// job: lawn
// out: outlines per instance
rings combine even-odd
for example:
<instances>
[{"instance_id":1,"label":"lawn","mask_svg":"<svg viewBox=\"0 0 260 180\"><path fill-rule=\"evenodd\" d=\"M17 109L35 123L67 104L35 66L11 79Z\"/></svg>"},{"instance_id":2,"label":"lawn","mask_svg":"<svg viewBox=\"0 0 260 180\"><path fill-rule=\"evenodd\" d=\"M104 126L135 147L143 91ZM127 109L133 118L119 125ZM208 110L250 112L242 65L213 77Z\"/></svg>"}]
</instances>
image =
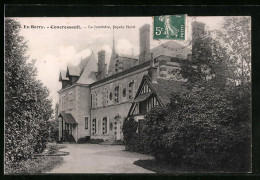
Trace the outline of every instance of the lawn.
<instances>
[{"instance_id":1,"label":"lawn","mask_svg":"<svg viewBox=\"0 0 260 180\"><path fill-rule=\"evenodd\" d=\"M134 162L135 165L142 167L149 170L153 171L157 173L164 174L168 174L185 173L205 173L209 172L209 170L205 168L205 169L197 167L185 167L178 165L173 165L161 162L159 162L155 160L139 160Z\"/></svg>"},{"instance_id":2,"label":"lawn","mask_svg":"<svg viewBox=\"0 0 260 180\"><path fill-rule=\"evenodd\" d=\"M59 156L40 156L34 159L29 159L25 161L22 161L18 163L10 165L6 165L5 168L5 174L39 174L47 172L60 165L63 163L63 158Z\"/></svg>"}]
</instances>

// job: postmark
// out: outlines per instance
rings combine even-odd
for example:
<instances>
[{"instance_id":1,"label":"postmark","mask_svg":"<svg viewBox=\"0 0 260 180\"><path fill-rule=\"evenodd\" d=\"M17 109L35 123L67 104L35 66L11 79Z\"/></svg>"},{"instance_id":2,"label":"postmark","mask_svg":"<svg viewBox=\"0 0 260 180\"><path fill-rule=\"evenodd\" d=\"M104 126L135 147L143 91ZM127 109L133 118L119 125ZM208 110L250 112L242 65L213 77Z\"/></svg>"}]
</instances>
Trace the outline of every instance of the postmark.
<instances>
[{"instance_id":1,"label":"postmark","mask_svg":"<svg viewBox=\"0 0 260 180\"><path fill-rule=\"evenodd\" d=\"M185 40L186 36L186 22L187 16L186 14L182 14L180 15L168 15L154 16L153 21L153 38L155 39L159 39L178 40Z\"/></svg>"}]
</instances>

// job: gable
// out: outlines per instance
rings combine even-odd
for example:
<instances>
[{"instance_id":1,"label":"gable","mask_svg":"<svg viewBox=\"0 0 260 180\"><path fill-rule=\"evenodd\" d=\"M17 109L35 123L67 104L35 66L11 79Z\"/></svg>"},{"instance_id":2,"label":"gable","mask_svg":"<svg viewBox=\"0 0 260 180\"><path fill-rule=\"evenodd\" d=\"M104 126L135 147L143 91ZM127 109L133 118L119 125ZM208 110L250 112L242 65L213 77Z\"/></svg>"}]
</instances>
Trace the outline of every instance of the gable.
<instances>
[{"instance_id":1,"label":"gable","mask_svg":"<svg viewBox=\"0 0 260 180\"><path fill-rule=\"evenodd\" d=\"M68 81L69 79L70 78L66 77L66 71L62 70L61 69L59 77L59 81Z\"/></svg>"}]
</instances>

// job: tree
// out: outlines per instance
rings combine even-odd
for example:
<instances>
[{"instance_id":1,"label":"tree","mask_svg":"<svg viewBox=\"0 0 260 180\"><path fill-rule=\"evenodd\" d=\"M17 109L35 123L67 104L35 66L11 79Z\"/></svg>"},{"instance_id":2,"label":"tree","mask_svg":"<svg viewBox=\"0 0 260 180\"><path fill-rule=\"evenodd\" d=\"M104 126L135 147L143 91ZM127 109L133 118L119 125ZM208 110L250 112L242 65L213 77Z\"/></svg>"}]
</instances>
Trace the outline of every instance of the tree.
<instances>
[{"instance_id":1,"label":"tree","mask_svg":"<svg viewBox=\"0 0 260 180\"><path fill-rule=\"evenodd\" d=\"M49 136L49 140L52 141L56 141L56 143L59 139L59 128L58 115L58 111L59 105L60 104L56 103L55 108L55 112L54 117L50 120L48 122Z\"/></svg>"},{"instance_id":2,"label":"tree","mask_svg":"<svg viewBox=\"0 0 260 180\"><path fill-rule=\"evenodd\" d=\"M250 142L251 144L251 121L250 112L251 106L249 81L244 81L246 75L250 75L250 70L245 72L245 66L238 63L242 56L244 58L241 62L250 62L250 39L246 39L247 43L242 41L243 37L248 37L248 19L239 18L232 21L227 17L224 24L226 29L231 29L235 27L238 31L242 29L247 32L227 34L221 39L220 32L213 34L204 34L199 42L195 42L193 46L196 50L189 61L183 64L180 72L181 76L187 79L186 85L190 88L190 93L185 93L173 94L165 113L153 109L146 117L147 132L150 138L149 143L154 155L156 159L162 160L171 163L178 163L187 166L196 166L206 168L210 171L221 171L246 172L250 171L251 157ZM158 122L155 127L152 122L156 122ZM162 118L154 118L160 115ZM234 41L237 37L238 42ZM230 41L227 40L230 35ZM148 131L151 129L154 133ZM245 29L241 27L245 25Z\"/></svg>"},{"instance_id":3,"label":"tree","mask_svg":"<svg viewBox=\"0 0 260 180\"><path fill-rule=\"evenodd\" d=\"M137 142L138 137L136 132L138 125L137 121L132 117L128 117L130 118L125 118L123 123L122 130L124 137L124 143L126 147L126 150L137 151L138 151L138 140Z\"/></svg>"},{"instance_id":4,"label":"tree","mask_svg":"<svg viewBox=\"0 0 260 180\"><path fill-rule=\"evenodd\" d=\"M46 125L47 120L51 117L52 111L51 102L48 97L49 93L48 89L38 80L36 79L37 71L34 65L35 61L28 63L27 62L29 58L26 56L27 48L27 43L22 36L19 36L19 32L21 27L19 23L12 19L6 17L5 22L5 162L8 163L14 162L29 158L30 158L33 152L40 152L44 149L48 136Z\"/></svg>"},{"instance_id":5,"label":"tree","mask_svg":"<svg viewBox=\"0 0 260 180\"><path fill-rule=\"evenodd\" d=\"M243 16L244 17L225 17L223 27L223 31L220 31L218 35L219 36L221 41L224 42L228 53L230 54L230 60L228 61L235 63L237 68L236 75L236 76L240 77L240 79L243 84L251 80L251 19L252 18Z\"/></svg>"}]
</instances>

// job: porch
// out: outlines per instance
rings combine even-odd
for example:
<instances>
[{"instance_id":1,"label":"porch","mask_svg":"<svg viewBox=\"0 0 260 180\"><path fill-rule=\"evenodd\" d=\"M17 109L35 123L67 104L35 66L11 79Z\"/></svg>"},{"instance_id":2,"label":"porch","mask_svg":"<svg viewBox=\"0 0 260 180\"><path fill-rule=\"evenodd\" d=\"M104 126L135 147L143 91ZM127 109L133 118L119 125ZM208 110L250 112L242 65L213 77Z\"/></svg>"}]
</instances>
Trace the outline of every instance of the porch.
<instances>
[{"instance_id":1,"label":"porch","mask_svg":"<svg viewBox=\"0 0 260 180\"><path fill-rule=\"evenodd\" d=\"M75 132L78 124L70 113L67 113L61 112L58 117L59 118L61 118L61 125L62 123L61 130L61 136L60 140L63 142L76 142L75 139L74 135L73 137L73 132Z\"/></svg>"}]
</instances>

